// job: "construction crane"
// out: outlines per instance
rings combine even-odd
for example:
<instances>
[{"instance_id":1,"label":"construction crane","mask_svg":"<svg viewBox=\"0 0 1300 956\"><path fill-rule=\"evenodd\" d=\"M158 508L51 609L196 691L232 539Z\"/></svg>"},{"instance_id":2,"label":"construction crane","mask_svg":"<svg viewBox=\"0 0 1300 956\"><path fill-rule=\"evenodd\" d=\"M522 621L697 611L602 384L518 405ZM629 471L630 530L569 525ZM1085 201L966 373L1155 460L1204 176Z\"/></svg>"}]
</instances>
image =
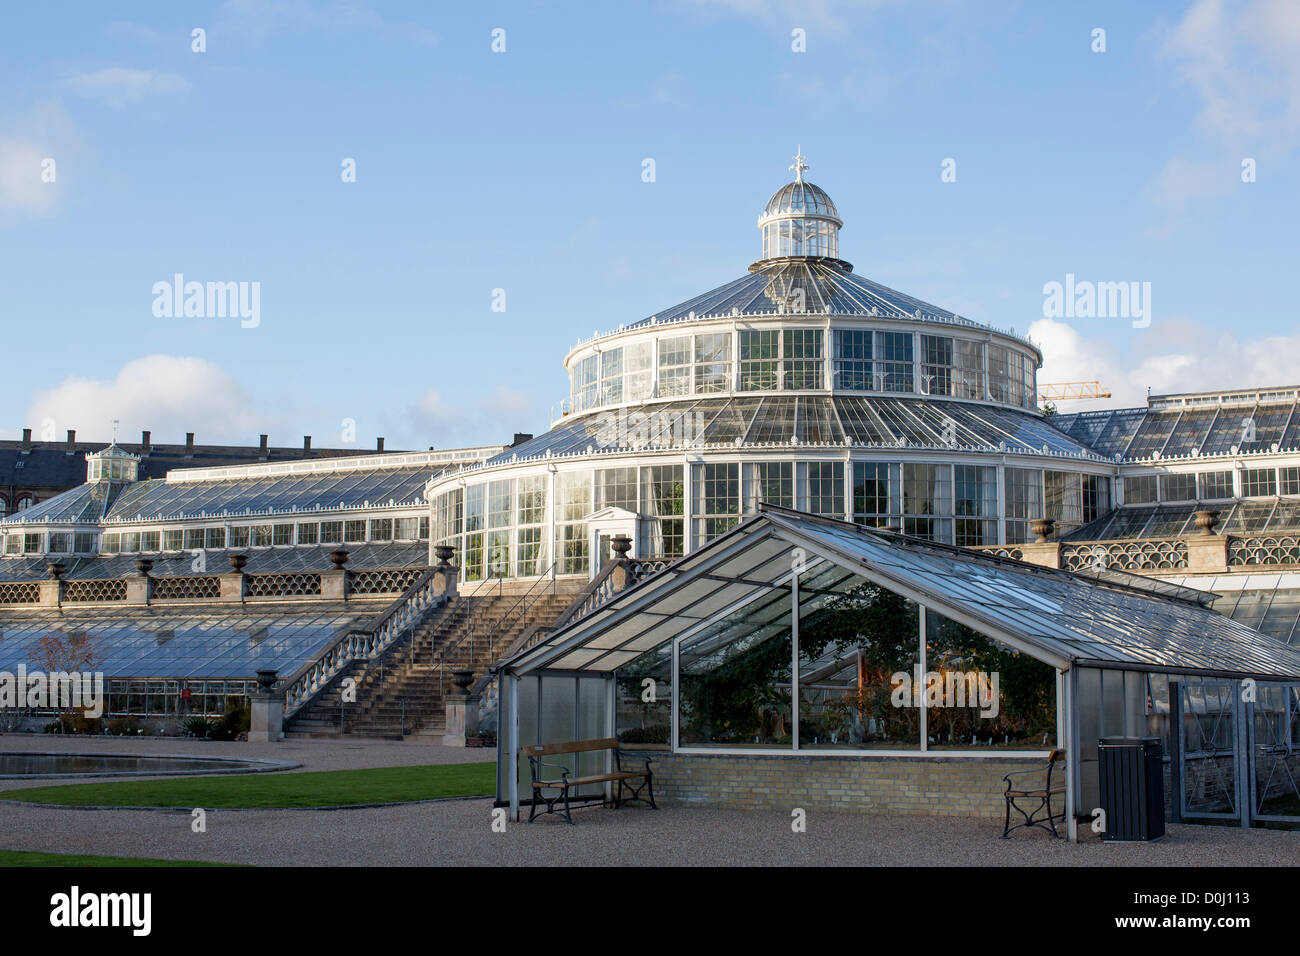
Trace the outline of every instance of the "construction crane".
<instances>
[{"instance_id":1,"label":"construction crane","mask_svg":"<svg viewBox=\"0 0 1300 956\"><path fill-rule=\"evenodd\" d=\"M1041 384L1038 387L1038 402L1078 400L1111 397L1111 392L1103 389L1098 381Z\"/></svg>"}]
</instances>

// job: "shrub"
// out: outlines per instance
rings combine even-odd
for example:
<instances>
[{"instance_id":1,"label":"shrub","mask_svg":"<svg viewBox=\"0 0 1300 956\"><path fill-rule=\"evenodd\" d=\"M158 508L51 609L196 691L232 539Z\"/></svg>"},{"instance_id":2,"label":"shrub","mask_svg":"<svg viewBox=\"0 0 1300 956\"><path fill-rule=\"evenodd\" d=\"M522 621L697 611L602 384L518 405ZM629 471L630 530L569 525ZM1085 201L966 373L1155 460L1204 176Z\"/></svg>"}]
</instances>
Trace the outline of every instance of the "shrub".
<instances>
[{"instance_id":1,"label":"shrub","mask_svg":"<svg viewBox=\"0 0 1300 956\"><path fill-rule=\"evenodd\" d=\"M119 735L117 736L129 735L134 736L139 734L142 729L137 719L128 717L110 719L106 723L106 732L111 735Z\"/></svg>"},{"instance_id":2,"label":"shrub","mask_svg":"<svg viewBox=\"0 0 1300 956\"><path fill-rule=\"evenodd\" d=\"M199 738L208 738L217 727L219 722L201 716L189 716L182 723L182 730L188 736Z\"/></svg>"},{"instance_id":3,"label":"shrub","mask_svg":"<svg viewBox=\"0 0 1300 956\"><path fill-rule=\"evenodd\" d=\"M102 722L100 718L90 718L82 711L78 710L71 713L61 714L54 720L46 724L44 728L44 733L71 734L96 734L101 732Z\"/></svg>"},{"instance_id":4,"label":"shrub","mask_svg":"<svg viewBox=\"0 0 1300 956\"><path fill-rule=\"evenodd\" d=\"M215 740L230 741L238 739L239 735L248 731L250 724L250 711L248 706L235 704L229 707L225 713L210 731L210 737Z\"/></svg>"},{"instance_id":5,"label":"shrub","mask_svg":"<svg viewBox=\"0 0 1300 956\"><path fill-rule=\"evenodd\" d=\"M669 742L670 734L670 724L653 724L645 727L635 727L626 729L619 734L620 742L630 744L665 744Z\"/></svg>"}]
</instances>

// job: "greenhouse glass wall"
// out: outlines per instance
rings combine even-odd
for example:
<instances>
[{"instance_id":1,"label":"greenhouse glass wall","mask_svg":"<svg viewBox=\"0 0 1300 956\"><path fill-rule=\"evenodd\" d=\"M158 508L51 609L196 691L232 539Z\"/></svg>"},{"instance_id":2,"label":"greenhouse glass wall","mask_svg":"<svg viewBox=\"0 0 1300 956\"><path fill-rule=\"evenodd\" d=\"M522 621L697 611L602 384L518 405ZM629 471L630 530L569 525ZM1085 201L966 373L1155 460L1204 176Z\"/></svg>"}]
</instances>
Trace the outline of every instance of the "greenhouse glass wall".
<instances>
[{"instance_id":1,"label":"greenhouse glass wall","mask_svg":"<svg viewBox=\"0 0 1300 956\"><path fill-rule=\"evenodd\" d=\"M1083 576L765 505L761 513L499 665L502 741L497 798L517 809L530 776L517 757L520 745L618 736L621 746L654 752L657 791L678 802L726 805L736 780L755 770L742 759L777 762L777 793L807 804L847 772L864 778L862 800L835 801L835 809L910 809L874 792L872 778L894 784L924 773L934 801L917 812L1001 810L1001 774L1041 763L1059 747L1067 756L1067 820L1097 806L1097 740L1103 736L1163 736L1167 753L1185 758L1189 749L1169 719L1190 689L1214 682L1257 682L1274 710L1287 719L1285 682L1300 682L1300 652L1212 611L1211 595L1110 571ZM585 754L581 772L603 769L604 754ZM1203 692L1191 708L1194 720L1206 717Z\"/></svg>"}]
</instances>

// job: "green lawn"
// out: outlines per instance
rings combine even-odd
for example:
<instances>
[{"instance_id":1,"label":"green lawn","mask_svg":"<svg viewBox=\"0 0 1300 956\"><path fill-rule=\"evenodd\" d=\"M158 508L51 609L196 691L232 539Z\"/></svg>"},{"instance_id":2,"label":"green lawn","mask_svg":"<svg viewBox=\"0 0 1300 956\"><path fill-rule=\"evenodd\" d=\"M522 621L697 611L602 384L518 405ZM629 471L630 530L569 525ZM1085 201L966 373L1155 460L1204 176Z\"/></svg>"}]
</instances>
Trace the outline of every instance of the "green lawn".
<instances>
[{"instance_id":1,"label":"green lawn","mask_svg":"<svg viewBox=\"0 0 1300 956\"><path fill-rule=\"evenodd\" d=\"M14 851L0 850L0 867L161 867L176 866L185 867L208 866L239 866L240 864L211 863L200 861L176 860L71 854L25 851Z\"/></svg>"},{"instance_id":2,"label":"green lawn","mask_svg":"<svg viewBox=\"0 0 1300 956\"><path fill-rule=\"evenodd\" d=\"M222 809L253 808L301 808L406 802L434 798L487 795L495 793L495 762L294 773L198 777L60 785L0 792L0 799L75 806L117 806Z\"/></svg>"}]
</instances>

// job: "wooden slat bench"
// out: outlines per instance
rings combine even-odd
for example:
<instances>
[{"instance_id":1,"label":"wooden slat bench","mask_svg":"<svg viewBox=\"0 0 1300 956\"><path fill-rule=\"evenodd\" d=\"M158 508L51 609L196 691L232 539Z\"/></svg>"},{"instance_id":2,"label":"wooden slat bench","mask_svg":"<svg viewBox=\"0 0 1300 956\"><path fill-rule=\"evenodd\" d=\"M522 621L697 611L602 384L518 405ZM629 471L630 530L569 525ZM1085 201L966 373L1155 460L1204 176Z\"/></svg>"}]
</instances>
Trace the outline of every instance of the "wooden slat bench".
<instances>
[{"instance_id":1,"label":"wooden slat bench","mask_svg":"<svg viewBox=\"0 0 1300 956\"><path fill-rule=\"evenodd\" d=\"M562 802L564 814L569 823L573 823L570 812L570 791L586 785L600 783L616 783L613 806L617 809L627 802L643 802L655 809L650 758L637 755L645 764L645 770L623 770L622 755L617 738L603 738L591 740L525 745L521 749L529 758L533 795L528 822L533 822L539 800L547 805L544 814L558 812L556 804ZM612 751L615 765L615 771L574 777L571 769L560 764L543 761L543 757L565 754L579 754L598 751ZM544 767L562 771L559 779L544 779ZM630 792L630 797L624 798L624 789ZM607 802L602 794L601 806ZM550 791L556 791L553 796L546 796ZM648 796L641 796L643 789Z\"/></svg>"},{"instance_id":2,"label":"wooden slat bench","mask_svg":"<svg viewBox=\"0 0 1300 956\"><path fill-rule=\"evenodd\" d=\"M1056 828L1056 820L1064 820L1064 808L1054 814L1051 803L1054 798L1064 798L1065 790L1064 770L1065 750L1057 749L1051 752L1046 765L1031 770L1015 771L1004 776L1006 787L1004 794L1006 805L1003 839L1008 838L1011 832L1022 827L1037 827L1051 833L1054 837L1063 838ZM1023 817L1023 822L1011 826L1010 815L1013 808ZM1032 809L1027 813L1018 800L1032 805ZM1060 766L1060 774L1055 773Z\"/></svg>"}]
</instances>

